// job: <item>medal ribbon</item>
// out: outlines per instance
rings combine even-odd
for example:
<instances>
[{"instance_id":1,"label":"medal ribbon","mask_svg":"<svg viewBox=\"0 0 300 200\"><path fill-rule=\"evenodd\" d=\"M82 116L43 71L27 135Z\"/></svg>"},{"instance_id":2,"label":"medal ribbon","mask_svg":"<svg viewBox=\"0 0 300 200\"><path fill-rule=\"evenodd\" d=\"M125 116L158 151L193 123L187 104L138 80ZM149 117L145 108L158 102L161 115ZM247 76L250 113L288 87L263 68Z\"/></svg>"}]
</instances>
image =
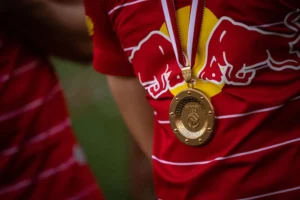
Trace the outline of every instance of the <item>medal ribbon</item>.
<instances>
[{"instance_id":1,"label":"medal ribbon","mask_svg":"<svg viewBox=\"0 0 300 200\"><path fill-rule=\"evenodd\" d=\"M175 0L161 0L161 3L163 10L166 23L169 33L171 41L176 58L178 65L182 71L185 69L191 70L194 67L195 63L196 54L199 40L204 9L205 4L198 2L202 0L191 0L192 2L190 12L190 16L188 32L187 56L187 60L184 54L180 38L179 29L176 16ZM187 83L191 81L189 81L184 77Z\"/></svg>"}]
</instances>

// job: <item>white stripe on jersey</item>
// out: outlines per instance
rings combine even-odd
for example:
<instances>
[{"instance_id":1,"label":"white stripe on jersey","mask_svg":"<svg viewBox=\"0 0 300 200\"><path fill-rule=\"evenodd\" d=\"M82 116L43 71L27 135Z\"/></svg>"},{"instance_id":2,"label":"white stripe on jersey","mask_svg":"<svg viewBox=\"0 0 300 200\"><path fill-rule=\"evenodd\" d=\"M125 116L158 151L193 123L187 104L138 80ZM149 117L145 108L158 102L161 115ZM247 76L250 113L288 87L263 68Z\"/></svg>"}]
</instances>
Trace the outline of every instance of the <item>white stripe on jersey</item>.
<instances>
[{"instance_id":1,"label":"white stripe on jersey","mask_svg":"<svg viewBox=\"0 0 300 200\"><path fill-rule=\"evenodd\" d=\"M21 75L26 72L31 70L37 67L38 65L38 61L33 61L29 63L24 65L12 72L12 75L11 74L7 74L0 77L0 82L5 82L9 80L11 76L16 76Z\"/></svg>"},{"instance_id":2,"label":"white stripe on jersey","mask_svg":"<svg viewBox=\"0 0 300 200\"><path fill-rule=\"evenodd\" d=\"M149 1L147 0L137 0L135 1L119 5L115 7L108 12L108 15L112 14L112 13L118 9L129 6L144 2Z\"/></svg>"},{"instance_id":3,"label":"white stripe on jersey","mask_svg":"<svg viewBox=\"0 0 300 200\"><path fill-rule=\"evenodd\" d=\"M282 104L280 105L279 105L271 107L260 109L244 113L238 114L233 114L217 116L214 118L219 119L224 119L237 118L247 116L249 115L261 113L276 110L287 104ZM168 124L171 122L168 120L158 120L158 123L161 124ZM298 96L296 97L289 101L291 102L296 100L300 100L300 96Z\"/></svg>"},{"instance_id":4,"label":"white stripe on jersey","mask_svg":"<svg viewBox=\"0 0 300 200\"><path fill-rule=\"evenodd\" d=\"M152 155L152 159L155 160L160 163L168 165L177 166L186 166L201 165L205 165L216 161L227 160L232 158L241 157L253 154L258 153L269 150L275 148L281 147L286 145L298 142L300 142L300 137L298 138L297 138L279 143L268 146L262 148L256 149L249 151L243 152L222 157L218 157L211 160L202 161L194 162L175 162L163 160L159 158L158 158L154 155Z\"/></svg>"},{"instance_id":5,"label":"white stripe on jersey","mask_svg":"<svg viewBox=\"0 0 300 200\"><path fill-rule=\"evenodd\" d=\"M0 116L0 122L2 122L8 120L17 116L24 113L34 109L43 105L49 100L57 94L58 94L59 90L60 92L61 90L59 86L60 85L56 85L49 94L45 96L33 101L18 109L13 111L7 112L9 113L5 113L1 115Z\"/></svg>"},{"instance_id":6,"label":"white stripe on jersey","mask_svg":"<svg viewBox=\"0 0 300 200\"><path fill-rule=\"evenodd\" d=\"M73 154L72 157L67 160L59 165L53 168L51 168L41 173L38 177L38 179L44 179L54 175L58 173L68 169L76 163L76 162L73 157ZM19 182L13 185L7 186L3 188L0 188L0 197L5 194L19 190L33 184L34 180L30 179L28 179Z\"/></svg>"},{"instance_id":7,"label":"white stripe on jersey","mask_svg":"<svg viewBox=\"0 0 300 200\"><path fill-rule=\"evenodd\" d=\"M25 145L42 142L43 141L59 133L60 133L71 125L71 120L68 116L68 118L62 121L46 130L38 134L29 140L24 143ZM0 151L0 156L10 156L18 152L19 151L19 147L15 146L17 147L11 147L1 152Z\"/></svg>"}]
</instances>

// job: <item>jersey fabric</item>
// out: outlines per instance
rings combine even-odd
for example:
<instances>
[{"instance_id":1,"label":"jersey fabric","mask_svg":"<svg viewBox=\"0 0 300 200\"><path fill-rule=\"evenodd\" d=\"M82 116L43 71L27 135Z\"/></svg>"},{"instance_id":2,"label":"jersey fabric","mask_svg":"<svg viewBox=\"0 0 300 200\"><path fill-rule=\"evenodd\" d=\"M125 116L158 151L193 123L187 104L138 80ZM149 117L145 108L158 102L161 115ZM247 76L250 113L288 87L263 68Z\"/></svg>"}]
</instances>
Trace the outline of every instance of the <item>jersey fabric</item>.
<instances>
[{"instance_id":1,"label":"jersey fabric","mask_svg":"<svg viewBox=\"0 0 300 200\"><path fill-rule=\"evenodd\" d=\"M300 36L299 15L300 2L291 0L278 0L274 1L248 0L242 2L233 0L214 0L206 1L203 18L199 43L193 75L198 79L195 86L210 97L216 113L216 125L213 137L208 144L200 147L190 147L180 142L171 129L169 119L169 106L173 97L187 87L182 77L180 68L178 67L167 29L160 0L85 0L85 4L94 42L94 68L101 73L118 76L135 76L147 92L147 98L154 110L155 125L153 155L153 168L157 198L165 200L184 200L207 199L211 200L252 199L270 199L274 200L291 199L300 199L300 180L297 174L300 167L300 125L298 117L300 113ZM190 6L191 0L175 0L176 10L183 49L186 49Z\"/></svg>"},{"instance_id":2,"label":"jersey fabric","mask_svg":"<svg viewBox=\"0 0 300 200\"><path fill-rule=\"evenodd\" d=\"M101 200L103 199L93 176L88 166L84 155L72 132L71 123L63 95L53 68L45 57L28 48L21 43L15 38L0 35L0 42L0 128L0 199L11 200L23 199L26 200L59 200L74 199Z\"/></svg>"}]
</instances>

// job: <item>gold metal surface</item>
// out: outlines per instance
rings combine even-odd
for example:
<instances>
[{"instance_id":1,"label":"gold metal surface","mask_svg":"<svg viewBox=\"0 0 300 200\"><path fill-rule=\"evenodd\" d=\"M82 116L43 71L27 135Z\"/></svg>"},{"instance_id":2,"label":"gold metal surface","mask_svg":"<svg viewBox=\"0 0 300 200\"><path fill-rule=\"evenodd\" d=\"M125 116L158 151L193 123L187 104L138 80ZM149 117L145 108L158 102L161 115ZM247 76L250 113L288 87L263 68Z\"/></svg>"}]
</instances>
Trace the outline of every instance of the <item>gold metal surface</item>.
<instances>
[{"instance_id":1,"label":"gold metal surface","mask_svg":"<svg viewBox=\"0 0 300 200\"><path fill-rule=\"evenodd\" d=\"M192 71L190 66L189 66L182 68L181 72L182 70L182 75L186 83L190 83L192 80Z\"/></svg>"},{"instance_id":2,"label":"gold metal surface","mask_svg":"<svg viewBox=\"0 0 300 200\"><path fill-rule=\"evenodd\" d=\"M179 93L179 94L174 97L171 103L170 108L169 114L170 122L172 129L178 139L185 144L191 146L200 146L206 144L213 135L213 131L215 119L214 110L209 98L205 94L199 90L191 88L189 88Z\"/></svg>"}]
</instances>

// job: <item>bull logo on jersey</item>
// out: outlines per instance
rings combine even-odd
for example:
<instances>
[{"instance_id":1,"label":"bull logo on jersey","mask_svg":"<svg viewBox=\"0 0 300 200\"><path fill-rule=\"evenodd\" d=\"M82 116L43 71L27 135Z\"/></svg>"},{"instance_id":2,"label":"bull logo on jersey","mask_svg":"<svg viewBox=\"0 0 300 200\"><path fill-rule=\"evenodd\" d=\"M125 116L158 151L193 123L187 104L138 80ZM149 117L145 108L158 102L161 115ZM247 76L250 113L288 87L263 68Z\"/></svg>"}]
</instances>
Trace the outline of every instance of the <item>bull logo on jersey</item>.
<instances>
[{"instance_id":1,"label":"bull logo on jersey","mask_svg":"<svg viewBox=\"0 0 300 200\"><path fill-rule=\"evenodd\" d=\"M238 85L249 85L255 76L257 70L267 67L276 71L281 71L285 69L289 69L300 70L300 52L295 45L299 45L300 35L300 26L299 22L300 16L300 10L296 10L285 17L284 21L284 25L294 33L288 34L283 34L265 31L255 27L250 27L235 21L228 17L222 17L219 21L212 33L207 43L207 54L204 66L197 76L204 80L214 82L217 84L224 82L227 84ZM250 54L242 48L255 46L255 52L250 52L253 54ZM238 36L244 36L248 39L243 38ZM240 53L244 51L248 53Z\"/></svg>"},{"instance_id":2,"label":"bull logo on jersey","mask_svg":"<svg viewBox=\"0 0 300 200\"><path fill-rule=\"evenodd\" d=\"M139 80L142 85L154 99L156 99L169 90L170 86L169 79L171 72L168 68L168 64L164 73L162 73L160 77L153 76L153 80L147 81L142 81L140 72L138 75L139 79Z\"/></svg>"},{"instance_id":3,"label":"bull logo on jersey","mask_svg":"<svg viewBox=\"0 0 300 200\"><path fill-rule=\"evenodd\" d=\"M206 8L204 14L204 19L200 36L193 75L199 78L194 86L201 90L211 97L221 92L224 84L241 86L251 84L258 70L265 68L269 68L269 70L280 71L288 69L296 70L300 70L300 53L298 48L300 37L300 11L298 10L287 14L282 23L294 33L286 34L266 31L259 27L252 27L236 21L228 17L217 18L210 10ZM160 97L163 98L169 95L175 95L187 87L181 75L181 71L177 64L173 49L169 39L168 31L164 23L159 31L153 31L140 42L138 46L134 48L129 59L133 64L146 70L143 75L139 74L140 82L148 91L149 95L156 99ZM189 7L185 7L178 10L180 32L183 49L186 49L187 44L189 13ZM257 50L254 52L248 52L247 48Z\"/></svg>"}]
</instances>

